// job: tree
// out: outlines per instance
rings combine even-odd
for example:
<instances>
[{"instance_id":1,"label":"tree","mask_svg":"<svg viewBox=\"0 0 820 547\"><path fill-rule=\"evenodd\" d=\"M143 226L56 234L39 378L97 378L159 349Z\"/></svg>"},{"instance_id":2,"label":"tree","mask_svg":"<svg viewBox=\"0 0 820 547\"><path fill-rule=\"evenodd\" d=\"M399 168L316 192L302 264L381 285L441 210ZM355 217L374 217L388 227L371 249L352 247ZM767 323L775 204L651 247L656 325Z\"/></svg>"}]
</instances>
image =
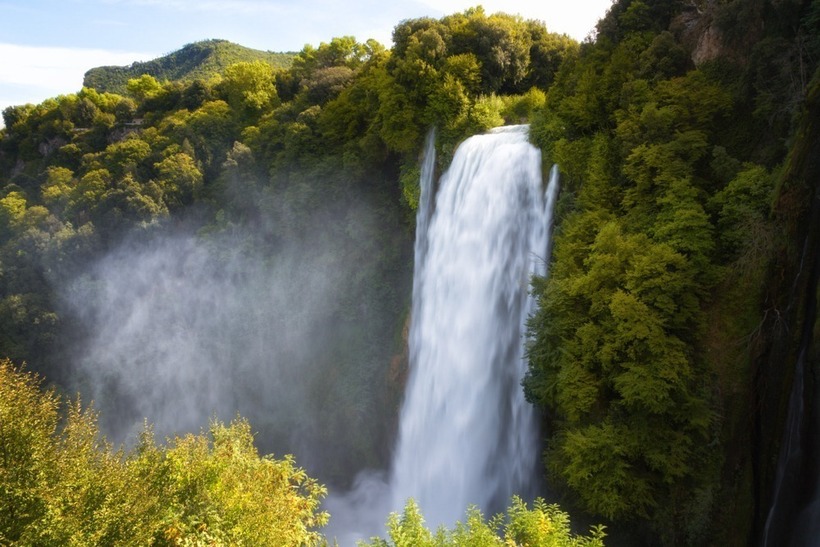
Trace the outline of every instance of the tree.
<instances>
[{"instance_id":1,"label":"tree","mask_svg":"<svg viewBox=\"0 0 820 547\"><path fill-rule=\"evenodd\" d=\"M228 544L301 546L320 545L321 536L315 529L327 523L328 515L319 510L319 503L326 490L294 465L292 457L279 460L259 456L253 444L253 438L248 422L238 419L227 426L218 422L212 422L208 435L189 435L175 439L167 451L162 466L172 479L172 491L165 501L168 505L168 526L164 533L173 543L221 541Z\"/></svg>"},{"instance_id":2,"label":"tree","mask_svg":"<svg viewBox=\"0 0 820 547\"><path fill-rule=\"evenodd\" d=\"M77 184L73 171L64 167L49 167L47 171L47 179L41 190L43 201L54 211L61 212L67 204L72 190Z\"/></svg>"},{"instance_id":3,"label":"tree","mask_svg":"<svg viewBox=\"0 0 820 547\"><path fill-rule=\"evenodd\" d=\"M26 197L22 192L12 191L0 200L0 227L4 234L11 234L15 230L20 227L26 211L27 203Z\"/></svg>"},{"instance_id":4,"label":"tree","mask_svg":"<svg viewBox=\"0 0 820 547\"><path fill-rule=\"evenodd\" d=\"M612 518L646 518L666 501L677 484L699 473L696 464L710 428L709 399L699 383L699 366L688 350L692 330L700 322L697 272L684 255L668 243L655 242L643 234L626 234L618 222L590 214L573 216L571 226L555 244L556 263L545 290L541 288L540 308L530 326L535 339L530 349L531 368L525 383L528 397L553 409L555 434L545 459L555 476L577 492L587 510Z\"/></svg>"},{"instance_id":5,"label":"tree","mask_svg":"<svg viewBox=\"0 0 820 547\"><path fill-rule=\"evenodd\" d=\"M373 538L368 542L360 542L361 547L447 547L451 546L492 547L519 546L546 547L603 547L604 526L593 526L588 536L578 536L571 533L569 516L556 505L547 504L541 499L536 499L531 509L519 497L513 497L505 515L498 515L487 521L476 507L468 507L465 522L457 522L452 529L439 528L434 534L425 526L424 519L417 505L412 499L408 500L402 514L391 513L386 525L389 539Z\"/></svg>"},{"instance_id":6,"label":"tree","mask_svg":"<svg viewBox=\"0 0 820 547\"><path fill-rule=\"evenodd\" d=\"M162 90L162 86L158 80L149 74L143 74L140 77L128 80L126 87L130 95L139 102L142 102L158 95Z\"/></svg>"},{"instance_id":7,"label":"tree","mask_svg":"<svg viewBox=\"0 0 820 547\"><path fill-rule=\"evenodd\" d=\"M250 117L257 116L264 110L276 105L278 98L274 81L274 68L263 61L254 61L252 62L242 62L231 65L226 70L220 87L228 103L238 112Z\"/></svg>"},{"instance_id":8,"label":"tree","mask_svg":"<svg viewBox=\"0 0 820 547\"><path fill-rule=\"evenodd\" d=\"M155 164L154 168L157 173L157 181L162 191L162 199L169 209L192 203L202 186L203 176L193 159L183 151L170 156Z\"/></svg>"},{"instance_id":9,"label":"tree","mask_svg":"<svg viewBox=\"0 0 820 547\"><path fill-rule=\"evenodd\" d=\"M115 451L99 433L96 413L77 402L68 405L64 420L60 419L60 400L53 390L42 392L40 379L29 372L16 370L9 360L1 360L0 367L0 542L45 545L178 545L205 544L308 546L323 543L318 529L327 522L328 516L318 508L326 490L295 465L291 456L280 460L258 455L248 422L238 418L228 425L213 421L207 433L174 438L165 446L158 446L147 426L134 452Z\"/></svg>"},{"instance_id":10,"label":"tree","mask_svg":"<svg viewBox=\"0 0 820 547\"><path fill-rule=\"evenodd\" d=\"M151 147L149 144L137 136L134 135L121 141L113 143L106 147L100 158L101 166L108 170L115 177L121 176L126 174L143 175L146 171L147 164L152 152Z\"/></svg>"},{"instance_id":11,"label":"tree","mask_svg":"<svg viewBox=\"0 0 820 547\"><path fill-rule=\"evenodd\" d=\"M4 359L0 361L0 543L11 543L19 541L29 526L43 518L46 510L43 488L44 473L54 460L52 437L56 430L58 419L58 399L53 391L40 392L41 380L32 374L17 372L9 360Z\"/></svg>"}]
</instances>

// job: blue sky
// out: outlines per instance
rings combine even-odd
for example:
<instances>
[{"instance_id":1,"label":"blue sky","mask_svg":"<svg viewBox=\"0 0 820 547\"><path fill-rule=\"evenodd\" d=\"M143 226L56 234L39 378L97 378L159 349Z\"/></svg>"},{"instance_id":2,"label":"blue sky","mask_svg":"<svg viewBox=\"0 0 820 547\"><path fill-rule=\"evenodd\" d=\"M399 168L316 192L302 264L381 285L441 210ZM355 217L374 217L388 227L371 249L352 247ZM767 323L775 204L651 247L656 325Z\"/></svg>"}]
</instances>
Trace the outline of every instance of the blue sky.
<instances>
[{"instance_id":1,"label":"blue sky","mask_svg":"<svg viewBox=\"0 0 820 547\"><path fill-rule=\"evenodd\" d=\"M46 98L79 91L85 71L96 66L129 64L135 61L146 61L178 49L187 43L210 38L226 39L248 47L273 51L298 51L306 44L317 45L336 36L353 35L360 41L375 38L389 47L392 29L400 20L423 16L439 17L481 4L489 14L501 11L544 21L550 31L565 33L581 41L611 5L611 0L491 0L479 1L443 0L49 0L0 0L0 111L9 105L40 102Z\"/></svg>"}]
</instances>

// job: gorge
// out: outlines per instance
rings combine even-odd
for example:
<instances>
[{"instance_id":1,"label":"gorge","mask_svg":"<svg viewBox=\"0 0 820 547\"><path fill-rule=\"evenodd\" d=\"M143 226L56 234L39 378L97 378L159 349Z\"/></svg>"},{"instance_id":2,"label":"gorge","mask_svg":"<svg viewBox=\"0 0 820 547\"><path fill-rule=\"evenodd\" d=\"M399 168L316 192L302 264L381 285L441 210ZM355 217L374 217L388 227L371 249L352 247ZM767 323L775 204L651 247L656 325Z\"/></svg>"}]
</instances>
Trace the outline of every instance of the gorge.
<instances>
[{"instance_id":1,"label":"gorge","mask_svg":"<svg viewBox=\"0 0 820 547\"><path fill-rule=\"evenodd\" d=\"M465 504L477 504L488 518L518 493L527 498L547 490L574 519L604 524L610 545L770 545L811 543L817 489L819 323L816 315L820 161L820 4L816 1L739 0L691 3L661 0L617 0L587 40L580 43L548 31L545 23L476 9L398 22L390 48L345 36L286 55L286 66L221 40L184 48L163 61L132 66L136 72L173 61L185 72L142 74L102 67L78 92L4 110L0 141L0 370L6 378L13 367L41 375L43 392L90 409L89 460L57 457L70 447L63 424L80 415L63 404L52 433L0 438L9 451L29 439L52 439L54 451L29 475L0 497L0 544L54 529L76 544L94 544L64 511L76 506L117 537L167 538L170 522L181 541L206 541L204 530L228 534L262 530L253 508L243 509L215 480L196 490L182 480L169 496L166 468L195 437L209 459L228 437L279 460L289 453L311 478L309 514L327 492L329 527L308 535L383 534L386 517L413 496L432 527L464 517ZM128 524L136 484L155 489L140 498L152 500L144 523ZM72 506L53 493L70 492L79 479L96 495ZM551 164L561 171L561 192L539 188ZM203 64L195 52L227 52L230 66ZM24 428L33 424L7 400L6 422ZM31 500L31 523L12 518L20 499ZM161 442L145 452L132 451L151 430ZM249 420L228 435L219 425L239 415ZM147 479L128 475L145 463ZM199 512L202 498L221 502ZM306 517L318 530L326 519Z\"/></svg>"},{"instance_id":2,"label":"gorge","mask_svg":"<svg viewBox=\"0 0 820 547\"><path fill-rule=\"evenodd\" d=\"M341 530L331 523L331 533L348 542L377 534L381 523L378 519L386 506L397 512L412 497L433 527L454 525L472 504L490 516L505 509L514 494L529 500L541 493L537 470L538 432L535 410L524 399L520 384L525 372L526 323L534 304L528 288L532 275L545 275L552 209L558 188L558 171L554 168L545 189L542 181L540 152L528 142L528 126L505 126L461 142L438 184L434 183L434 132L428 135L421 176L415 247L412 318L409 341L410 371L399 422L397 446L384 483L362 480L358 490L339 500L332 499L328 509L339 518Z\"/></svg>"}]
</instances>

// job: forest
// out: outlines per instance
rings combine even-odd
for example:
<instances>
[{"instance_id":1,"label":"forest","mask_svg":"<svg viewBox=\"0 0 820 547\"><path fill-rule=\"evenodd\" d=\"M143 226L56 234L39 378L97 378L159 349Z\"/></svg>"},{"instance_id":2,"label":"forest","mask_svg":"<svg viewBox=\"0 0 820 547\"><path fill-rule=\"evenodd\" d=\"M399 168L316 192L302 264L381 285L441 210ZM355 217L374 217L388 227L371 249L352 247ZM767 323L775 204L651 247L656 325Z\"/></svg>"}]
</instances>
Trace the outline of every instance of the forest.
<instances>
[{"instance_id":1,"label":"forest","mask_svg":"<svg viewBox=\"0 0 820 547\"><path fill-rule=\"evenodd\" d=\"M436 127L437 173L444 170L461 140L499 125L530 123L530 140L562 174L548 275L531 280L539 308L529 321L528 372L521 389L543 418L543 473L551 495L530 504L515 498L498 517L462 507L466 519L453 529L429 530L412 500L401 514L385 515L387 539L372 539L381 545L758 545L774 498L777 465L797 363L817 374L820 326L815 313L820 242L820 0L617 0L584 43L551 32L545 23L476 8L443 17L404 20L395 25L392 47L344 36L283 56L228 46L224 62L208 55L224 42L196 43L148 64L93 69L79 92L3 110L0 148L0 545L322 545L329 516L320 505L327 492L347 489L358 470L387 466L408 369L407 329L412 287L414 214L419 201L420 151L429 128ZM814 385L809 379L802 398L812 409ZM816 494L808 485L796 497L803 505ZM809 485L820 474L808 465ZM805 432L817 448L820 434Z\"/></svg>"}]
</instances>

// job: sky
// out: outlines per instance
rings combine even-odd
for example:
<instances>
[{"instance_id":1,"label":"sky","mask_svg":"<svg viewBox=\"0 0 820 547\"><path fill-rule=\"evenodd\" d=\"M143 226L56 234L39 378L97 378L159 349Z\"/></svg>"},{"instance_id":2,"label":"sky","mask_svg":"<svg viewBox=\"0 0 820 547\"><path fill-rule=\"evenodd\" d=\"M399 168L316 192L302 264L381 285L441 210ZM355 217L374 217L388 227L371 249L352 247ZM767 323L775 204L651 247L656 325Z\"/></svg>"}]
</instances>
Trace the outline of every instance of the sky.
<instances>
[{"instance_id":1,"label":"sky","mask_svg":"<svg viewBox=\"0 0 820 547\"><path fill-rule=\"evenodd\" d=\"M390 47L392 29L402 20L425 16L438 18L481 4L487 13L503 12L544 21L549 31L567 34L580 41L586 37L611 4L610 0L253 0L0 0L0 111L11 105L40 102L48 98L80 91L86 70L105 65L128 65L137 61L147 61L174 51L189 43L207 39L224 39L252 48L271 51L300 51L307 43L316 46L335 37L351 35L362 42L372 37Z\"/></svg>"}]
</instances>

